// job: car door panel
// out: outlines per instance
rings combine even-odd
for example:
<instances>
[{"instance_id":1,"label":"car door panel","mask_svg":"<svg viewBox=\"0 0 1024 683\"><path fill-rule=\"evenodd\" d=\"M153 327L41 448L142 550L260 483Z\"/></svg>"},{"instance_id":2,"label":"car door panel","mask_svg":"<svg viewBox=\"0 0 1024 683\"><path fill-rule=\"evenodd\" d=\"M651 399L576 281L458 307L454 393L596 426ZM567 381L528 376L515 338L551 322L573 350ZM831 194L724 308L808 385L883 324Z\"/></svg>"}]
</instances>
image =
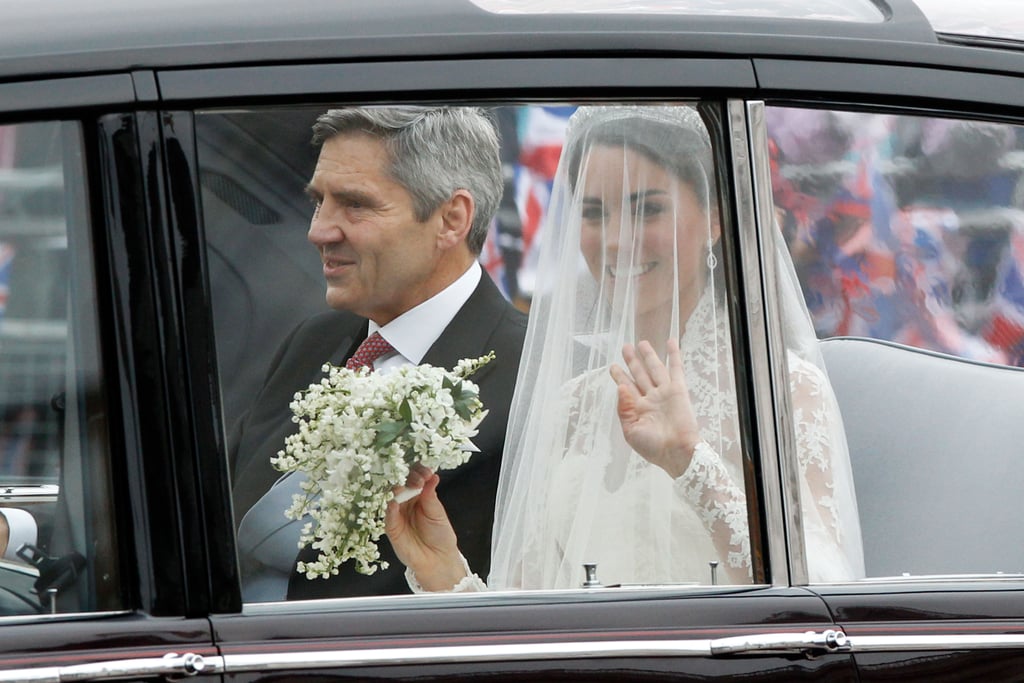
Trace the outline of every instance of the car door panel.
<instances>
[{"instance_id":1,"label":"car door panel","mask_svg":"<svg viewBox=\"0 0 1024 683\"><path fill-rule=\"evenodd\" d=\"M826 672L838 680L853 680L849 657L840 651L805 643L809 632L821 634L833 628L816 597L791 589L744 589L671 597L649 594L637 604L614 595L616 589L601 589L571 597L551 593L475 595L463 600L432 596L327 602L306 606L268 603L248 606L241 617L216 617L213 622L227 672L246 672L247 680L271 680L270 670L306 667L347 675L402 680L416 676L470 680L489 674L505 680L580 680L605 670L604 680L658 680L671 673L672 680L699 680L708 675L727 677L759 670L771 680L797 679ZM360 603L376 606L369 615L356 605ZM327 632L334 634L329 640L315 636ZM771 640L773 644L758 643L756 636ZM268 678L256 675L262 666ZM404 668L391 663L409 662Z\"/></svg>"}]
</instances>

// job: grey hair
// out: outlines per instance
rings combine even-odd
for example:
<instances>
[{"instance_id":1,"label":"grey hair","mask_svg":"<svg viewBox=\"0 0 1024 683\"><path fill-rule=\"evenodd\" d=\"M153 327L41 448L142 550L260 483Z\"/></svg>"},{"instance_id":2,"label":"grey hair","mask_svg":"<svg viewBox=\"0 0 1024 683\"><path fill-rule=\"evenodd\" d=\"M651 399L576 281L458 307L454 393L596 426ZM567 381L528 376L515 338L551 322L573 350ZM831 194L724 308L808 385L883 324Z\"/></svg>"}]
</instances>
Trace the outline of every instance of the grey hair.
<instances>
[{"instance_id":1,"label":"grey hair","mask_svg":"<svg viewBox=\"0 0 1024 683\"><path fill-rule=\"evenodd\" d=\"M339 134L362 133L381 139L389 156L387 170L391 178L411 194L417 220L424 221L459 188L468 191L473 197L475 208L467 243L474 255L480 253L503 192L503 182L499 152L499 141L495 125L482 109L474 107L379 106L332 109L321 115L313 126L313 143L318 146Z\"/></svg>"}]
</instances>

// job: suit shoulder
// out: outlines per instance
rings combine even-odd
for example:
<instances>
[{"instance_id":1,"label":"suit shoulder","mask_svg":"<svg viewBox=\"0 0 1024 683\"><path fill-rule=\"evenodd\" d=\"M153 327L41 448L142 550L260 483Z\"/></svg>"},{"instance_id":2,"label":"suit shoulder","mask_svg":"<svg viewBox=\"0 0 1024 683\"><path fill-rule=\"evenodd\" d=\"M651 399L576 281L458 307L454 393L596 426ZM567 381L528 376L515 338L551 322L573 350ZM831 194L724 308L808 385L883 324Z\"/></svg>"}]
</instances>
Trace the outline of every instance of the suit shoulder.
<instances>
[{"instance_id":1,"label":"suit shoulder","mask_svg":"<svg viewBox=\"0 0 1024 683\"><path fill-rule=\"evenodd\" d=\"M510 302L506 306L504 316L504 322L509 325L519 328L525 331L528 321L528 315L514 306Z\"/></svg>"},{"instance_id":2,"label":"suit shoulder","mask_svg":"<svg viewBox=\"0 0 1024 683\"><path fill-rule=\"evenodd\" d=\"M494 328L492 336L501 339L520 348L523 344L527 328L528 316L511 304L506 302L500 318Z\"/></svg>"}]
</instances>

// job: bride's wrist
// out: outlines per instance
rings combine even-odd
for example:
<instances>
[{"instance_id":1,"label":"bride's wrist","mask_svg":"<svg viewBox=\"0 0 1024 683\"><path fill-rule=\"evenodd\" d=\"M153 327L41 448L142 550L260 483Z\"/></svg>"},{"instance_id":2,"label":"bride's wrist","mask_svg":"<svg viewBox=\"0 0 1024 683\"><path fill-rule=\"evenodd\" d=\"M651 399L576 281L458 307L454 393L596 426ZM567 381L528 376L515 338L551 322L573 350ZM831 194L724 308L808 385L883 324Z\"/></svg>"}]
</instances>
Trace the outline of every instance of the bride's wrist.
<instances>
[{"instance_id":1,"label":"bride's wrist","mask_svg":"<svg viewBox=\"0 0 1024 683\"><path fill-rule=\"evenodd\" d=\"M661 466L673 479L678 479L687 471L694 456L697 446L702 442L699 437L692 440L687 440L672 448L667 450Z\"/></svg>"},{"instance_id":2,"label":"bride's wrist","mask_svg":"<svg viewBox=\"0 0 1024 683\"><path fill-rule=\"evenodd\" d=\"M430 568L422 567L411 567L420 585L426 591L434 592L449 591L457 585L471 573L467 563L459 552L454 556L447 556Z\"/></svg>"},{"instance_id":3,"label":"bride's wrist","mask_svg":"<svg viewBox=\"0 0 1024 683\"><path fill-rule=\"evenodd\" d=\"M406 566L405 575L407 583L414 594L437 593L484 592L488 590L486 583L476 574L472 572L468 562L462 554L458 552L458 560L461 570L452 574L459 574L459 579L449 582L436 573L429 574L426 586L422 583L412 567Z\"/></svg>"}]
</instances>

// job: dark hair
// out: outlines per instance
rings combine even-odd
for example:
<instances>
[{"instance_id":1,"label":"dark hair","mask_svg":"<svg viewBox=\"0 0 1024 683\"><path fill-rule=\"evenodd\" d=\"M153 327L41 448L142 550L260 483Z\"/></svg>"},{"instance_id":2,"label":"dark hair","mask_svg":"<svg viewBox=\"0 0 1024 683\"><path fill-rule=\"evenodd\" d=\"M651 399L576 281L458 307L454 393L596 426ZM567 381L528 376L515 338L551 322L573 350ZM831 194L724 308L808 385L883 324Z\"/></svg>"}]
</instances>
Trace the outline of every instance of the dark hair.
<instances>
[{"instance_id":1,"label":"dark hair","mask_svg":"<svg viewBox=\"0 0 1024 683\"><path fill-rule=\"evenodd\" d=\"M661 114L681 114L683 107L597 107L579 111L580 121L567 151L568 179L573 187L577 181L585 150L596 145L624 146L637 152L670 171L678 178L692 187L705 210L709 208L706 203L716 190L710 144L706 131L696 112L687 108L692 116L674 116Z\"/></svg>"}]
</instances>

